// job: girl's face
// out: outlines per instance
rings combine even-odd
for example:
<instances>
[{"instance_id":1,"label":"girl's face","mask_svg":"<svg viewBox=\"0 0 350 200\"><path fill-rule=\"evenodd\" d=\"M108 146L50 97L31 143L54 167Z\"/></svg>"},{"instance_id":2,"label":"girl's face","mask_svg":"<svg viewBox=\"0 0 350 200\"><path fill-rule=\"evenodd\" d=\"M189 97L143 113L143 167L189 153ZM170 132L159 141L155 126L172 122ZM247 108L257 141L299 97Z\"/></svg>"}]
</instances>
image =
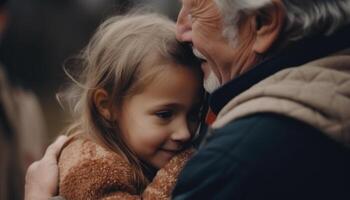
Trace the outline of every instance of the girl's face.
<instances>
[{"instance_id":1,"label":"girl's face","mask_svg":"<svg viewBox=\"0 0 350 200\"><path fill-rule=\"evenodd\" d=\"M175 64L169 64L164 71L159 75L148 85L144 89L141 93L132 96L124 101L117 119L121 133L130 149L136 154L139 159L156 168L161 168L188 143L196 131L199 121L199 109L201 101L201 81L198 74L191 70L183 66L178 66Z\"/></svg>"}]
</instances>

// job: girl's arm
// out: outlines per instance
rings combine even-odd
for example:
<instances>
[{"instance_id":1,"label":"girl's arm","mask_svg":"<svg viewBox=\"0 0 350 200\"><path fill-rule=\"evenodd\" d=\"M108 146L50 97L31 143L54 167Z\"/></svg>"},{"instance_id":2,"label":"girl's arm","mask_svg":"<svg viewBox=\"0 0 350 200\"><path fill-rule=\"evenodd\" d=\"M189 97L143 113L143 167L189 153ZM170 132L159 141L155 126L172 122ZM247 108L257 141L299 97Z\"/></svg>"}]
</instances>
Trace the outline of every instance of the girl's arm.
<instances>
[{"instance_id":1,"label":"girl's arm","mask_svg":"<svg viewBox=\"0 0 350 200\"><path fill-rule=\"evenodd\" d=\"M135 187L131 182L132 170L126 161L119 156L104 149L92 142L78 140L68 145L62 153L60 160L60 195L68 199L104 199L108 200L119 199L131 200L142 199L170 199L171 193L175 185L178 176L184 164L190 156L192 152L189 150L176 156L163 168L159 171L153 180L141 195L137 195Z\"/></svg>"},{"instance_id":2,"label":"girl's arm","mask_svg":"<svg viewBox=\"0 0 350 200\"><path fill-rule=\"evenodd\" d=\"M148 200L167 200L171 198L172 189L173 190L177 180L177 178L187 160L190 158L194 151L193 149L188 149L173 158L168 164L158 171L152 182L148 185L142 195L133 195L127 192L120 191L118 192L112 193L105 197L100 199L105 200L117 200L121 199L130 200L141 200L139 199Z\"/></svg>"}]
</instances>

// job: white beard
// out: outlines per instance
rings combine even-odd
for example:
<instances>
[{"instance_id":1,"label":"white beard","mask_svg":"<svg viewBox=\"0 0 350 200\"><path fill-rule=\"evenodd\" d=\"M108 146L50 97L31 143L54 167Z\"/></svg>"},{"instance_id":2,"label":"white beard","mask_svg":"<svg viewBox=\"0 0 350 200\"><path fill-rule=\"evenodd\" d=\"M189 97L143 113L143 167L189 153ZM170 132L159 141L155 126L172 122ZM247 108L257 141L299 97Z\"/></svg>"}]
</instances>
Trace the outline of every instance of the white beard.
<instances>
[{"instance_id":1,"label":"white beard","mask_svg":"<svg viewBox=\"0 0 350 200\"><path fill-rule=\"evenodd\" d=\"M221 86L219 79L217 78L215 74L211 71L207 78L205 79L203 84L204 88L207 92L211 94L212 93Z\"/></svg>"},{"instance_id":2,"label":"white beard","mask_svg":"<svg viewBox=\"0 0 350 200\"><path fill-rule=\"evenodd\" d=\"M211 70L210 73L206 79L204 81L203 85L205 90L209 93L211 93L221 86L219 80ZM193 48L193 52L195 56L201 59L206 60L208 59L199 51L195 48Z\"/></svg>"}]
</instances>

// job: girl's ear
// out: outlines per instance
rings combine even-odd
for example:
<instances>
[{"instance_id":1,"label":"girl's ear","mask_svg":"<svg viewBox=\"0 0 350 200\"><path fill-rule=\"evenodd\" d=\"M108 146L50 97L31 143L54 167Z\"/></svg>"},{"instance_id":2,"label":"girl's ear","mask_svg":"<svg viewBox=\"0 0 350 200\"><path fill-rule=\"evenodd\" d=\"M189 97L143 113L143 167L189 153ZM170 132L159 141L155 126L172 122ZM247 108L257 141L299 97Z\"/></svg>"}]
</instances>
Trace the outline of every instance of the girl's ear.
<instances>
[{"instance_id":1,"label":"girl's ear","mask_svg":"<svg viewBox=\"0 0 350 200\"><path fill-rule=\"evenodd\" d=\"M99 113L100 114L107 120L112 120L111 117L112 116L111 113L109 106L109 95L106 90L102 89L97 89L94 94L93 96L93 100L96 107Z\"/></svg>"}]
</instances>

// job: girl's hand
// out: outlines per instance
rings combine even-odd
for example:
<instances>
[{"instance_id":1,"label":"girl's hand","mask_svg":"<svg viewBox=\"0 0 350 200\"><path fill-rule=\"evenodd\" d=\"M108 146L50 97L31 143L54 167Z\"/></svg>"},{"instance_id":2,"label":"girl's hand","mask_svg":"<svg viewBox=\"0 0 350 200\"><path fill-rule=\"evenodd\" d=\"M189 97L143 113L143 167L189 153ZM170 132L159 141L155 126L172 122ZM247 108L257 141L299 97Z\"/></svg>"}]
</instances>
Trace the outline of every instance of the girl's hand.
<instances>
[{"instance_id":1,"label":"girl's hand","mask_svg":"<svg viewBox=\"0 0 350 200\"><path fill-rule=\"evenodd\" d=\"M56 139L56 141L49 146L46 151L42 159L31 164L28 169L26 174L25 193L25 200L46 200L53 196L57 193L58 185L58 170L57 159L62 148L68 138L65 136L61 136Z\"/></svg>"}]
</instances>

